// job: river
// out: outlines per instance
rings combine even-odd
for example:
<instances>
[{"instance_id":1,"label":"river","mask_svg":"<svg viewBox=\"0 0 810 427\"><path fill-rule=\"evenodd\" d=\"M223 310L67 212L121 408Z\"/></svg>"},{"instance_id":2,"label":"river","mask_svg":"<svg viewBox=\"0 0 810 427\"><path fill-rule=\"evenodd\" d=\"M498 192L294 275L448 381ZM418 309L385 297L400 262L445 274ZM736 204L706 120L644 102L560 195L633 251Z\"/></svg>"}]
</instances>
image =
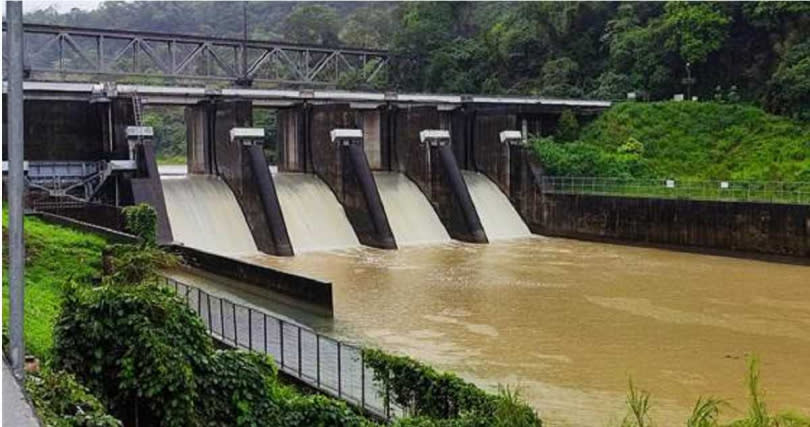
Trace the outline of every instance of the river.
<instances>
[{"instance_id":1,"label":"river","mask_svg":"<svg viewBox=\"0 0 810 427\"><path fill-rule=\"evenodd\" d=\"M761 380L770 410L793 409L810 413L810 267L535 236L485 245L454 243L386 251L367 248L307 254L284 258L262 255L249 258L254 262L333 281L334 320L303 318L304 322L320 330L413 357L459 375L493 391L500 383L518 387L523 397L536 408L548 425L613 425L621 421L629 378L640 388L651 392L652 416L659 425L683 424L699 395L723 398L731 405L723 413L739 417L746 411L746 356L756 354L761 360ZM258 291L247 287L238 291L244 300L263 305Z\"/></svg>"}]
</instances>

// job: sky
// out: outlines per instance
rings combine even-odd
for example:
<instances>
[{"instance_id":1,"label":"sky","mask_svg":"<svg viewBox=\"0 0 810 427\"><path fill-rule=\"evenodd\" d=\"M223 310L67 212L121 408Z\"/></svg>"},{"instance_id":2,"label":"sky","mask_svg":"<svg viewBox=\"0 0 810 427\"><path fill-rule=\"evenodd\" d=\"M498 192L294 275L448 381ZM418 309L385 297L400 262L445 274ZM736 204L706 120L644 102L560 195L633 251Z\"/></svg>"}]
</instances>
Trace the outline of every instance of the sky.
<instances>
[{"instance_id":1,"label":"sky","mask_svg":"<svg viewBox=\"0 0 810 427\"><path fill-rule=\"evenodd\" d=\"M102 0L23 0L23 8L24 12L31 12L40 9L46 9L52 5L58 12L67 12L74 8L89 10L96 9Z\"/></svg>"},{"instance_id":2,"label":"sky","mask_svg":"<svg viewBox=\"0 0 810 427\"><path fill-rule=\"evenodd\" d=\"M23 0L23 12L32 12L41 9L46 9L52 5L58 12L67 12L74 8L89 10L95 9L104 0ZM5 16L5 1L0 1L1 5L2 15Z\"/></svg>"}]
</instances>

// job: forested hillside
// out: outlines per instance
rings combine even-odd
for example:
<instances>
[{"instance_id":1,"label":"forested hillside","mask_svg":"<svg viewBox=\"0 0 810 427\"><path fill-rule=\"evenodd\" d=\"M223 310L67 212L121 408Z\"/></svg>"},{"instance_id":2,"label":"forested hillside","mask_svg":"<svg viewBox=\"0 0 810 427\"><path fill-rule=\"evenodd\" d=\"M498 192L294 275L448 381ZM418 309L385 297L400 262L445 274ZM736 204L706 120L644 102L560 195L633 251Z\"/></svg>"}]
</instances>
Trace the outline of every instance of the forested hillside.
<instances>
[{"instance_id":1,"label":"forested hillside","mask_svg":"<svg viewBox=\"0 0 810 427\"><path fill-rule=\"evenodd\" d=\"M673 94L690 92L701 99L728 96L765 107L769 112L804 118L810 117L810 2L625 3L567 2L454 2L369 3L349 2L321 3L273 2L107 2L91 12L76 10L62 15L50 10L27 14L27 21L85 26L110 27L242 37L243 11L247 13L248 37L314 43L339 43L389 49L410 60L401 60L390 85L403 90L473 93L507 93L570 97L623 99L631 90L644 100L670 99ZM688 75L692 80L691 92L684 83Z\"/></svg>"}]
</instances>

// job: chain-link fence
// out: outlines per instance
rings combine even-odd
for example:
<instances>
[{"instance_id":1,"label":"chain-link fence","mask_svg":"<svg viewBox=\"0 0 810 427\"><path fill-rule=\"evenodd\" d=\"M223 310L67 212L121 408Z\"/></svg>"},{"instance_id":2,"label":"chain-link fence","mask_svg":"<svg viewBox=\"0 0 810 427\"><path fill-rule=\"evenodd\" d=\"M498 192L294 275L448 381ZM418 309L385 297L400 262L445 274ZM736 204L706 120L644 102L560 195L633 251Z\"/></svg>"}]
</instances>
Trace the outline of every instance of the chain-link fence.
<instances>
[{"instance_id":1,"label":"chain-link fence","mask_svg":"<svg viewBox=\"0 0 810 427\"><path fill-rule=\"evenodd\" d=\"M201 319L211 335L216 339L228 345L272 356L281 371L325 393L341 399L373 416L387 421L402 414L402 409L393 404L386 404L388 393L384 386L374 379L374 371L364 363L362 348L319 334L311 329L210 294L196 287L165 277L165 285L174 290Z\"/></svg>"},{"instance_id":2,"label":"chain-link fence","mask_svg":"<svg viewBox=\"0 0 810 427\"><path fill-rule=\"evenodd\" d=\"M689 199L700 200L743 201L794 204L810 204L810 182L758 181L681 180L667 179L647 179L588 177L565 177L543 176L542 181L542 189L544 193L609 195L638 197Z\"/></svg>"}]
</instances>

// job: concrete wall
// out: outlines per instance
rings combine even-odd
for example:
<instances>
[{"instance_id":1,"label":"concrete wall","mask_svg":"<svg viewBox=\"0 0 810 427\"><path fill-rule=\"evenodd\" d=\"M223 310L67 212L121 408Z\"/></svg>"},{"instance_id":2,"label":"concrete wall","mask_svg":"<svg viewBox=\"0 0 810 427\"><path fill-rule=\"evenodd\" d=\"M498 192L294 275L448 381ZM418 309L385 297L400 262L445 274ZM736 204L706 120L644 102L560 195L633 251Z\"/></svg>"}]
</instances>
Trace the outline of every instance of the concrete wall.
<instances>
[{"instance_id":1,"label":"concrete wall","mask_svg":"<svg viewBox=\"0 0 810 427\"><path fill-rule=\"evenodd\" d=\"M187 150L187 161L188 173L193 174L208 174L212 173L213 154L211 148L213 145L213 128L211 124L215 110L215 105L206 101L190 107L186 107L184 113L184 118L186 126Z\"/></svg>"},{"instance_id":2,"label":"concrete wall","mask_svg":"<svg viewBox=\"0 0 810 427\"><path fill-rule=\"evenodd\" d=\"M34 161L41 160L96 160L104 158L107 151L104 129L107 123L107 104L91 104L86 101L25 100L24 105L24 125L25 159ZM3 113L3 153L7 152L6 126L7 122L5 107Z\"/></svg>"},{"instance_id":3,"label":"concrete wall","mask_svg":"<svg viewBox=\"0 0 810 427\"><path fill-rule=\"evenodd\" d=\"M277 123L278 167L280 171L302 172L307 170L307 163L305 160L305 154L302 134L304 123L305 108L297 107L289 108L277 110Z\"/></svg>"},{"instance_id":4,"label":"concrete wall","mask_svg":"<svg viewBox=\"0 0 810 427\"><path fill-rule=\"evenodd\" d=\"M332 288L330 283L288 273L271 268L258 265L184 246L173 246L169 248L175 252L179 253L187 264L199 269L242 282L251 284L273 292L281 301L313 310L321 314L329 316L333 314Z\"/></svg>"},{"instance_id":5,"label":"concrete wall","mask_svg":"<svg viewBox=\"0 0 810 427\"><path fill-rule=\"evenodd\" d=\"M132 199L132 204L144 203L152 206L155 210L157 216L156 235L158 242L165 243L172 241L172 233L157 165L154 148L151 141L145 141L137 146L137 154L138 166L136 176L128 180L131 191Z\"/></svg>"},{"instance_id":6,"label":"concrete wall","mask_svg":"<svg viewBox=\"0 0 810 427\"><path fill-rule=\"evenodd\" d=\"M381 110L373 109L368 110L362 110L358 111L358 117L359 125L363 131L364 138L363 142L364 146L364 150L370 166L371 170L380 170L384 169L382 151L382 142L383 135L381 125Z\"/></svg>"},{"instance_id":7,"label":"concrete wall","mask_svg":"<svg viewBox=\"0 0 810 427\"><path fill-rule=\"evenodd\" d=\"M802 258L810 262L810 206L804 205L638 198L588 195L544 194L537 212L539 221L534 221L530 224L534 232L547 235L709 250L728 251L758 255L770 255Z\"/></svg>"},{"instance_id":8,"label":"concrete wall","mask_svg":"<svg viewBox=\"0 0 810 427\"><path fill-rule=\"evenodd\" d=\"M520 126L517 122L516 114L490 114L478 113L475 117L472 139L474 162L473 160L474 169L488 176L505 194L509 195L510 171L510 147L506 144L500 142L500 132L507 130L519 130Z\"/></svg>"}]
</instances>

